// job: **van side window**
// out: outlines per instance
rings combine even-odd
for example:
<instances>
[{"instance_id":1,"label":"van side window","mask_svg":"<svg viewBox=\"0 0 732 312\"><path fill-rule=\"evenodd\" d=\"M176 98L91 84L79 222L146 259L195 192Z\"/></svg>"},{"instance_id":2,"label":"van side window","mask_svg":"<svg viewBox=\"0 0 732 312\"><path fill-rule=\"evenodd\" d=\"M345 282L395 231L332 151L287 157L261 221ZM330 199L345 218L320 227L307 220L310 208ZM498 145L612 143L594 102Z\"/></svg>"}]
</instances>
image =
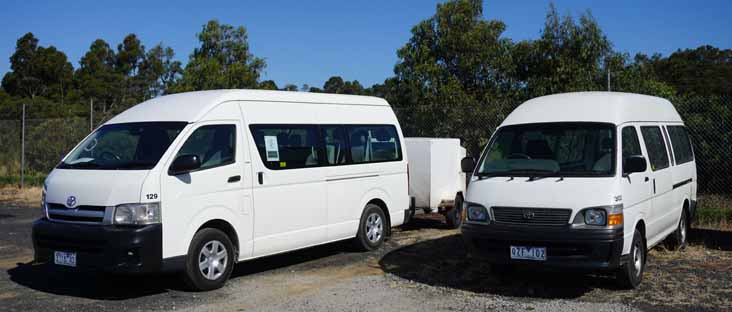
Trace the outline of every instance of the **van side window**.
<instances>
[{"instance_id":1,"label":"van side window","mask_svg":"<svg viewBox=\"0 0 732 312\"><path fill-rule=\"evenodd\" d=\"M396 128L392 125L385 125L363 126L347 126L350 145L350 151L353 163L362 163L392 161L397 161L402 159L400 144Z\"/></svg>"},{"instance_id":2,"label":"van side window","mask_svg":"<svg viewBox=\"0 0 732 312\"><path fill-rule=\"evenodd\" d=\"M692 161L694 158L692 147L686 128L683 126L668 126L667 128L670 138L672 145L673 150L676 157L677 164L680 164Z\"/></svg>"},{"instance_id":3,"label":"van side window","mask_svg":"<svg viewBox=\"0 0 732 312\"><path fill-rule=\"evenodd\" d=\"M321 132L323 137L325 152L325 160L328 165L335 165L346 164L347 160L346 155L348 150L347 145L345 130L342 126L321 126Z\"/></svg>"},{"instance_id":4,"label":"van side window","mask_svg":"<svg viewBox=\"0 0 732 312\"><path fill-rule=\"evenodd\" d=\"M250 125L250 129L261 158L266 167L273 170L291 169L311 167L315 167L320 165L321 149L317 126L313 125Z\"/></svg>"},{"instance_id":5,"label":"van side window","mask_svg":"<svg viewBox=\"0 0 732 312\"><path fill-rule=\"evenodd\" d=\"M642 153L639 141L636 130L634 126L627 126L622 129L622 157L624 158L637 155L642 155Z\"/></svg>"},{"instance_id":6,"label":"van side window","mask_svg":"<svg viewBox=\"0 0 732 312\"><path fill-rule=\"evenodd\" d=\"M234 163L235 159L236 125L209 125L200 127L194 131L180 149L176 157L182 155L197 155L201 161L201 165L200 170L224 165Z\"/></svg>"},{"instance_id":7,"label":"van side window","mask_svg":"<svg viewBox=\"0 0 732 312\"><path fill-rule=\"evenodd\" d=\"M652 170L655 171L669 167L669 162L668 155L662 132L658 126L642 126L641 130L647 151Z\"/></svg>"}]
</instances>

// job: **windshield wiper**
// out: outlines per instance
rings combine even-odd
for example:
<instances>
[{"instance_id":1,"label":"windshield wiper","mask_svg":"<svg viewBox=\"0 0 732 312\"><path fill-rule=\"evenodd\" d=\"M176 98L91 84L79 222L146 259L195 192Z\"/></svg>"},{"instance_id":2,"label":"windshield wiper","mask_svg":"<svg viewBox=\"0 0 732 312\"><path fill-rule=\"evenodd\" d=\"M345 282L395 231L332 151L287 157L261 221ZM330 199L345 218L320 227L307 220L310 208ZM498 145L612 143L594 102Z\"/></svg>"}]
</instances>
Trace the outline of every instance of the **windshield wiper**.
<instances>
[{"instance_id":1,"label":"windshield wiper","mask_svg":"<svg viewBox=\"0 0 732 312\"><path fill-rule=\"evenodd\" d=\"M504 176L511 177L525 175L529 176L529 181L533 181L539 178L544 178L556 173L558 172L551 170L533 169L511 169L511 170L495 172L479 172L477 175L479 179L489 177Z\"/></svg>"},{"instance_id":2,"label":"windshield wiper","mask_svg":"<svg viewBox=\"0 0 732 312\"><path fill-rule=\"evenodd\" d=\"M65 169L87 169L100 168L101 166L100 164L90 161L88 162L83 162L71 164L65 163L65 162L61 164L60 168Z\"/></svg>"}]
</instances>

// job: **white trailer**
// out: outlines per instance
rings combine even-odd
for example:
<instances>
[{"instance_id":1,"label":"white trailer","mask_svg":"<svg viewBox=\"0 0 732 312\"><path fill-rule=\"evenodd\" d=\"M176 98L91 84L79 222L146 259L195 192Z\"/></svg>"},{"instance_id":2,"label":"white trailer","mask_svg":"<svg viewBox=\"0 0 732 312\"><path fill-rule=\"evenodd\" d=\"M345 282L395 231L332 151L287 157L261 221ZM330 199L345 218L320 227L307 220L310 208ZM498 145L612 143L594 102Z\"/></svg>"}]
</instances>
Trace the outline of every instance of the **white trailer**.
<instances>
[{"instance_id":1,"label":"white trailer","mask_svg":"<svg viewBox=\"0 0 732 312\"><path fill-rule=\"evenodd\" d=\"M412 200L412 210L421 209L426 213L436 211L445 215L448 226L455 228L460 226L462 219L462 206L466 185L466 175L462 172L460 163L466 154L466 150L460 144L460 140L451 138L404 138L408 157L409 187L409 193Z\"/></svg>"}]
</instances>

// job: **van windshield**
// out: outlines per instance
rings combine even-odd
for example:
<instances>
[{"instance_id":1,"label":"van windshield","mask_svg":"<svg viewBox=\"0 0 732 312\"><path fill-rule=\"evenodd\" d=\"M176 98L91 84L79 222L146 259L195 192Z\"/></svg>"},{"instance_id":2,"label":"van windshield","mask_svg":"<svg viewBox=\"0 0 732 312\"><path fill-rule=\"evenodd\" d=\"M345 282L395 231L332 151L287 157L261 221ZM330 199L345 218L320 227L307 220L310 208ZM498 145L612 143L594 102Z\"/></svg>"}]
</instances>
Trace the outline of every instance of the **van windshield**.
<instances>
[{"instance_id":1,"label":"van windshield","mask_svg":"<svg viewBox=\"0 0 732 312\"><path fill-rule=\"evenodd\" d=\"M87 138L75 149L69 155L58 167L62 169L128 170L140 170L153 168L172 142L186 125L186 122L143 122L139 123L131 123L104 125Z\"/></svg>"},{"instance_id":2,"label":"van windshield","mask_svg":"<svg viewBox=\"0 0 732 312\"><path fill-rule=\"evenodd\" d=\"M495 176L610 176L614 175L615 165L615 128L613 124L584 122L562 123L537 123L506 126L499 129L492 139L479 164L477 173L478 177Z\"/></svg>"}]
</instances>

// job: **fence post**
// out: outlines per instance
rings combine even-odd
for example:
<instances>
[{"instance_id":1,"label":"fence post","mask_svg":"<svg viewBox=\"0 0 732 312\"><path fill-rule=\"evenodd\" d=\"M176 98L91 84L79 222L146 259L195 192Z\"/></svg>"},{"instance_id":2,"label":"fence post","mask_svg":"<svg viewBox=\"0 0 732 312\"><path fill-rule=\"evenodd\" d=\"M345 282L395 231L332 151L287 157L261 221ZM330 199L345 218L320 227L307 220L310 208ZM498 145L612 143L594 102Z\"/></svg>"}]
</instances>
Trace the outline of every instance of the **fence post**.
<instances>
[{"instance_id":1,"label":"fence post","mask_svg":"<svg viewBox=\"0 0 732 312\"><path fill-rule=\"evenodd\" d=\"M21 165L20 188L24 188L25 158L25 134L26 110L26 106L25 102L22 106L22 110L21 133Z\"/></svg>"},{"instance_id":2,"label":"fence post","mask_svg":"<svg viewBox=\"0 0 732 312\"><path fill-rule=\"evenodd\" d=\"M93 99L94 98L90 99L90 118L89 116L90 124L90 132L93 131Z\"/></svg>"}]
</instances>

